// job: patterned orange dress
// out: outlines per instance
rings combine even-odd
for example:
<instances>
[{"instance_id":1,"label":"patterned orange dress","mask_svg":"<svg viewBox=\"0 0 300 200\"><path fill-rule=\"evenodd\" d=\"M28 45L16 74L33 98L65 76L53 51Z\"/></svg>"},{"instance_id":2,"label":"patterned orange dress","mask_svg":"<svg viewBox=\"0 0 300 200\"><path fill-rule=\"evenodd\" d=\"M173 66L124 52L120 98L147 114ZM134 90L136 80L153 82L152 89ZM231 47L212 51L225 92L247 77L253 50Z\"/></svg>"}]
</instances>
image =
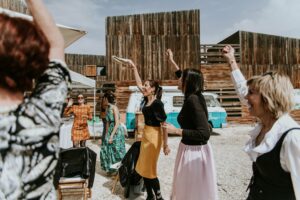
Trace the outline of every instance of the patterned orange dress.
<instances>
[{"instance_id":1,"label":"patterned orange dress","mask_svg":"<svg viewBox=\"0 0 300 200\"><path fill-rule=\"evenodd\" d=\"M79 141L88 140L90 137L87 120L90 119L92 119L92 116L90 110L90 106L88 105L80 105L82 106L76 105L74 105L70 107L67 107L64 113L66 115L74 114L74 120L72 130L72 141Z\"/></svg>"}]
</instances>

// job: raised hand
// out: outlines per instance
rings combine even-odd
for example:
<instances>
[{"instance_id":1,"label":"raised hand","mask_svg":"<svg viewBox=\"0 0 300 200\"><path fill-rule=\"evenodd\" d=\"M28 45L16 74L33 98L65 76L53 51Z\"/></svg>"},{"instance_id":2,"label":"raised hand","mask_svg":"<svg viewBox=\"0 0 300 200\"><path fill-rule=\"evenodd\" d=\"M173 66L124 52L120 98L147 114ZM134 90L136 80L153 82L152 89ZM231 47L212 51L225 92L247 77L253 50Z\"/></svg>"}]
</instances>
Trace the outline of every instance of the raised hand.
<instances>
[{"instance_id":1,"label":"raised hand","mask_svg":"<svg viewBox=\"0 0 300 200\"><path fill-rule=\"evenodd\" d=\"M71 97L68 102L67 107L71 107L73 104L73 99Z\"/></svg>"},{"instance_id":2,"label":"raised hand","mask_svg":"<svg viewBox=\"0 0 300 200\"><path fill-rule=\"evenodd\" d=\"M235 52L234 48L230 45L226 45L222 50L223 57L229 62L233 61L234 60L235 60L234 54Z\"/></svg>"},{"instance_id":3,"label":"raised hand","mask_svg":"<svg viewBox=\"0 0 300 200\"><path fill-rule=\"evenodd\" d=\"M127 62L128 66L134 69L136 68L136 66L134 62L130 59L128 59Z\"/></svg>"},{"instance_id":4,"label":"raised hand","mask_svg":"<svg viewBox=\"0 0 300 200\"><path fill-rule=\"evenodd\" d=\"M171 49L167 49L166 54L167 57L169 61L173 61L173 53Z\"/></svg>"}]
</instances>

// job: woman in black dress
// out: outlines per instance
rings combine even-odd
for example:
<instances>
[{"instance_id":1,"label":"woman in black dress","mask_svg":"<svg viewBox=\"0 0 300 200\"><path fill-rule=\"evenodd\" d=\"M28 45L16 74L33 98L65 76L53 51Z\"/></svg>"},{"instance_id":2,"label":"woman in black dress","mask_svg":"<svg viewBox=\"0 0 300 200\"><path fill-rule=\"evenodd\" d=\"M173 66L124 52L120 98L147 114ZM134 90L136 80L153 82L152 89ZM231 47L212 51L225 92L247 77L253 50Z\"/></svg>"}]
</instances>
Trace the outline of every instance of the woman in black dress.
<instances>
[{"instance_id":1,"label":"woman in black dress","mask_svg":"<svg viewBox=\"0 0 300 200\"><path fill-rule=\"evenodd\" d=\"M144 179L145 184L147 192L147 200L163 200L160 189L159 181L157 177L157 163L162 143L163 143L163 150L166 156L170 151L167 138L168 136L166 132L162 130L161 126L165 121L167 117L165 112L163 103L161 102L162 90L157 81L149 80L145 81L144 85L142 85L142 82L138 73L136 65L130 60L127 62L134 71L137 86L142 93L145 99L145 104L142 110L145 119L145 123L142 140L141 142L140 153L137 163L136 168L137 173L141 175ZM154 198L153 191L155 195Z\"/></svg>"},{"instance_id":2,"label":"woman in black dress","mask_svg":"<svg viewBox=\"0 0 300 200\"><path fill-rule=\"evenodd\" d=\"M170 124L166 124L165 127L169 133L174 133L182 137L181 144L180 142L176 159L174 173L171 200L196 200L214 200L218 199L217 190L216 174L215 170L213 154L209 141L211 130L208 121L208 113L206 103L203 94L202 95L204 82L202 73L198 70L194 69L186 69L182 72L174 61L172 51L168 50L167 54L170 61L177 70L176 75L179 79L178 87L183 91L185 100L181 110L178 116L178 121L181 127L182 128L177 128Z\"/></svg>"}]
</instances>

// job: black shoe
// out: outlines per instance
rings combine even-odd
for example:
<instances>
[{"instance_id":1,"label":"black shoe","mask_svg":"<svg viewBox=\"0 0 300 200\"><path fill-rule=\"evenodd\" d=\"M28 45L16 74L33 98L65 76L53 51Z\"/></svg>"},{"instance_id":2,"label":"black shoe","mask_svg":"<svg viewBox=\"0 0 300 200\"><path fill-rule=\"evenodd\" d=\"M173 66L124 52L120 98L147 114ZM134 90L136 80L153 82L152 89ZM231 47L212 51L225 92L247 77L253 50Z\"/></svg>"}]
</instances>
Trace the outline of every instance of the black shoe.
<instances>
[{"instance_id":1,"label":"black shoe","mask_svg":"<svg viewBox=\"0 0 300 200\"><path fill-rule=\"evenodd\" d=\"M155 197L153 196L147 196L146 200L155 200Z\"/></svg>"},{"instance_id":2,"label":"black shoe","mask_svg":"<svg viewBox=\"0 0 300 200\"><path fill-rule=\"evenodd\" d=\"M164 200L162 196L160 190L156 195L156 200Z\"/></svg>"}]
</instances>

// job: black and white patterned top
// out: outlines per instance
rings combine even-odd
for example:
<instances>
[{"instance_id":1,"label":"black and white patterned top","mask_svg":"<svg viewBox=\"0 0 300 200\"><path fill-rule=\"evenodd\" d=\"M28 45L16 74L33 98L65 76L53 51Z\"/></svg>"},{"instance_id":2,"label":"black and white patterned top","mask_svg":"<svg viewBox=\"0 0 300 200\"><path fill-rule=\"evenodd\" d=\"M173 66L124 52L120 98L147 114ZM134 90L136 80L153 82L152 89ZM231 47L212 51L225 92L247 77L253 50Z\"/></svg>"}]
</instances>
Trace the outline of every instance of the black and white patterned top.
<instances>
[{"instance_id":1,"label":"black and white patterned top","mask_svg":"<svg viewBox=\"0 0 300 200\"><path fill-rule=\"evenodd\" d=\"M57 163L59 148L59 131L61 123L61 112L64 101L68 91L68 82L70 79L68 69L64 63L57 61L53 61L49 63L49 67L42 75L37 82L37 84L32 94L29 98L25 98L24 102L12 110L6 113L0 112L0 199L45 199L49 200L56 199L56 193L53 184L53 175Z\"/></svg>"}]
</instances>

